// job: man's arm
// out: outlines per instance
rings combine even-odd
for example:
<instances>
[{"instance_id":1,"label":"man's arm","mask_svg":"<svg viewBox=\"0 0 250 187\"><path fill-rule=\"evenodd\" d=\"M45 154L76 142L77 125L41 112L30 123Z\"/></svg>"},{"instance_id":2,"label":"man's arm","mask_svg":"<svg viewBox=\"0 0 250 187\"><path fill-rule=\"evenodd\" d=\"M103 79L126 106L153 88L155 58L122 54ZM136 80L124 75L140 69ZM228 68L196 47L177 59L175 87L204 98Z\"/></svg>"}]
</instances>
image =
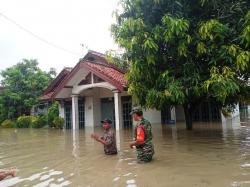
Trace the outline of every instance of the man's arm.
<instances>
[{"instance_id":1,"label":"man's arm","mask_svg":"<svg viewBox=\"0 0 250 187\"><path fill-rule=\"evenodd\" d=\"M91 137L97 141L103 144L104 145L108 145L107 142L102 139L99 135L95 134L91 134Z\"/></svg>"},{"instance_id":2,"label":"man's arm","mask_svg":"<svg viewBox=\"0 0 250 187\"><path fill-rule=\"evenodd\" d=\"M134 141L130 142L130 144L129 144L132 149L134 145L135 146L139 145L144 144L145 135L144 128L141 126L137 126L136 135L136 137Z\"/></svg>"}]
</instances>

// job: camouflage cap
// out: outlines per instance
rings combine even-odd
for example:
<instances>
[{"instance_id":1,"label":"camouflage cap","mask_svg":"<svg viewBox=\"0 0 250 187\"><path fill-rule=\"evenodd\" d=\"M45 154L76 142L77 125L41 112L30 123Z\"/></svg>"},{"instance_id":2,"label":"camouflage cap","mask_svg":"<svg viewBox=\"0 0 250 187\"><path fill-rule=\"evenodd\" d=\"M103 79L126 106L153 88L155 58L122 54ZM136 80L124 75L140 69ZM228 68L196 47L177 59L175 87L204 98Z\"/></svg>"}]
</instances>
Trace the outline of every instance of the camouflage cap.
<instances>
[{"instance_id":1,"label":"camouflage cap","mask_svg":"<svg viewBox=\"0 0 250 187\"><path fill-rule=\"evenodd\" d=\"M106 122L110 124L112 124L112 122L109 118L105 118L105 119L100 122L102 123L106 123Z\"/></svg>"},{"instance_id":2,"label":"camouflage cap","mask_svg":"<svg viewBox=\"0 0 250 187\"><path fill-rule=\"evenodd\" d=\"M135 106L134 108L133 106L132 112L131 110L130 115L134 114L135 113L142 113L142 111L141 107L137 106Z\"/></svg>"}]
</instances>

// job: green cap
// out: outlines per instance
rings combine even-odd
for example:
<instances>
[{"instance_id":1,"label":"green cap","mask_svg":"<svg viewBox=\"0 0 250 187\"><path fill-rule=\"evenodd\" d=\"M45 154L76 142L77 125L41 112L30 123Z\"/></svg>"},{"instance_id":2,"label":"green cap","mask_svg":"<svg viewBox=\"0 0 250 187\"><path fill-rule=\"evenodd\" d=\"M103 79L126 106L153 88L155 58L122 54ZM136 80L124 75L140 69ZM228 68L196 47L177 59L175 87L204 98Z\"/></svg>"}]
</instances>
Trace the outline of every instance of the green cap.
<instances>
[{"instance_id":1,"label":"green cap","mask_svg":"<svg viewBox=\"0 0 250 187\"><path fill-rule=\"evenodd\" d=\"M133 106L132 112L131 110L130 115L134 114L135 113L142 113L142 111L141 107L137 106L135 106L134 108Z\"/></svg>"},{"instance_id":2,"label":"green cap","mask_svg":"<svg viewBox=\"0 0 250 187\"><path fill-rule=\"evenodd\" d=\"M100 122L102 123L106 123L104 122L111 124L112 124L112 122L109 118L105 118L105 119Z\"/></svg>"}]
</instances>

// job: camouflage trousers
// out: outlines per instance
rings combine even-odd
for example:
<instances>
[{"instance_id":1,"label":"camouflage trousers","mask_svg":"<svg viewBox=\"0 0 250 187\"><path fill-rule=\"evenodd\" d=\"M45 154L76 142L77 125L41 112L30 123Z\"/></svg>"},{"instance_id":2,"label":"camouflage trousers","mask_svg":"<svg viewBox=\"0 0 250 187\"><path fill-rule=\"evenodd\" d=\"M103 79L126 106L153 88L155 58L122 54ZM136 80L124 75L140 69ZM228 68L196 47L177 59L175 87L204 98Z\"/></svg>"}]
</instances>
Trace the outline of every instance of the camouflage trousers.
<instances>
[{"instance_id":1,"label":"camouflage trousers","mask_svg":"<svg viewBox=\"0 0 250 187\"><path fill-rule=\"evenodd\" d=\"M150 162L151 161L154 154L154 149L152 145L147 145L143 146L137 147L137 157L138 161L146 162Z\"/></svg>"}]
</instances>

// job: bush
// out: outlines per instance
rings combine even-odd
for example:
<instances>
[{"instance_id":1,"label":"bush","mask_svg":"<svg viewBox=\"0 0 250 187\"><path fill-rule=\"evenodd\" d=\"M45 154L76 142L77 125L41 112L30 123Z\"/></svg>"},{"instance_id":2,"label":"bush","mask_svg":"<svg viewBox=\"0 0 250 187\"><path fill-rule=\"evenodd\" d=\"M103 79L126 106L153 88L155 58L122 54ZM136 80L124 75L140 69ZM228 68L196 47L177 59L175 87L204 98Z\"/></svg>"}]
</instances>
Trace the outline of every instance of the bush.
<instances>
[{"instance_id":1,"label":"bush","mask_svg":"<svg viewBox=\"0 0 250 187\"><path fill-rule=\"evenodd\" d=\"M5 120L1 123L1 127L4 128L15 128L15 122L11 120L7 119Z\"/></svg>"},{"instance_id":2,"label":"bush","mask_svg":"<svg viewBox=\"0 0 250 187\"><path fill-rule=\"evenodd\" d=\"M47 123L47 117L43 115L39 115L39 116L33 118L31 122L31 127L34 128L40 128L44 127Z\"/></svg>"},{"instance_id":3,"label":"bush","mask_svg":"<svg viewBox=\"0 0 250 187\"><path fill-rule=\"evenodd\" d=\"M62 129L64 124L64 119L58 116L54 118L53 122L53 126L51 126L57 128Z\"/></svg>"},{"instance_id":4,"label":"bush","mask_svg":"<svg viewBox=\"0 0 250 187\"><path fill-rule=\"evenodd\" d=\"M27 128L31 127L31 123L34 118L33 116L20 116L19 118L18 116L17 123L16 124L17 128Z\"/></svg>"},{"instance_id":5,"label":"bush","mask_svg":"<svg viewBox=\"0 0 250 187\"><path fill-rule=\"evenodd\" d=\"M58 102L55 102L49 107L48 112L48 125L51 127L55 126L53 124L54 119L58 117L59 115L59 106Z\"/></svg>"}]
</instances>

